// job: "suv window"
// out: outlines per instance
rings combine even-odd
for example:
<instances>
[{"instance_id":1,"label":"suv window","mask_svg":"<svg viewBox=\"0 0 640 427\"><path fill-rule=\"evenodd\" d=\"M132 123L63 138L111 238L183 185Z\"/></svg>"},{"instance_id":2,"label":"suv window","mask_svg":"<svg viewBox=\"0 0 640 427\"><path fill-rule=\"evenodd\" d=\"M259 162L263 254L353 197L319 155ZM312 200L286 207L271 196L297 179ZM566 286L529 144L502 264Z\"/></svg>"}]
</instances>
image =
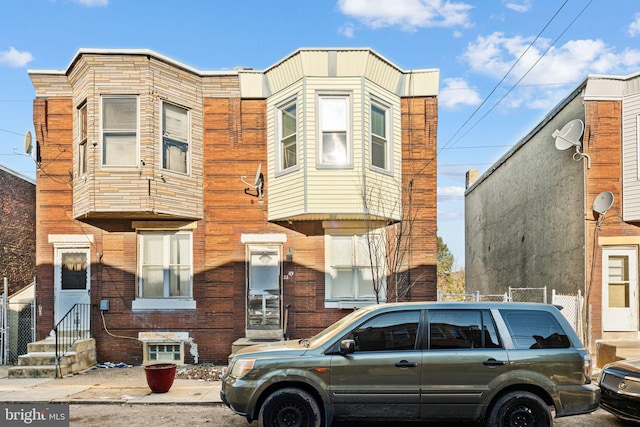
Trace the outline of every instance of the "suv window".
<instances>
[{"instance_id":1,"label":"suv window","mask_svg":"<svg viewBox=\"0 0 640 427\"><path fill-rule=\"evenodd\" d=\"M356 351L412 350L416 348L416 341L420 315L420 311L400 311L391 313L384 313L369 320L361 325L345 338L354 340L356 344L355 352Z\"/></svg>"},{"instance_id":2,"label":"suv window","mask_svg":"<svg viewBox=\"0 0 640 427\"><path fill-rule=\"evenodd\" d=\"M451 349L496 348L501 347L490 313L485 311L477 310L431 310L429 313L429 336L430 340L429 345L429 349Z\"/></svg>"},{"instance_id":3,"label":"suv window","mask_svg":"<svg viewBox=\"0 0 640 427\"><path fill-rule=\"evenodd\" d=\"M572 345L565 332L552 314L547 312L541 311L501 310L502 316L508 328L513 340L516 349L539 349L562 348L568 348Z\"/></svg>"}]
</instances>

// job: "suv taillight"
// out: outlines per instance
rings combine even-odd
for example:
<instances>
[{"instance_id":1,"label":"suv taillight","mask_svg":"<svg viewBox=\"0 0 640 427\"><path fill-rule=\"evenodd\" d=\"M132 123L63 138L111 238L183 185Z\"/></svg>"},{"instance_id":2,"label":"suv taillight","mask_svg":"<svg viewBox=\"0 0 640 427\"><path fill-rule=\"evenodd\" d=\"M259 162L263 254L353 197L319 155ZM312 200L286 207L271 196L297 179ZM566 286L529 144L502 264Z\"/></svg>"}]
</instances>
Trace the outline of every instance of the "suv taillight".
<instances>
[{"instance_id":1,"label":"suv taillight","mask_svg":"<svg viewBox=\"0 0 640 427\"><path fill-rule=\"evenodd\" d=\"M587 384L591 383L591 370L592 372L591 359L589 355L590 354L584 354L583 357L584 362L583 364L584 376L586 385Z\"/></svg>"}]
</instances>

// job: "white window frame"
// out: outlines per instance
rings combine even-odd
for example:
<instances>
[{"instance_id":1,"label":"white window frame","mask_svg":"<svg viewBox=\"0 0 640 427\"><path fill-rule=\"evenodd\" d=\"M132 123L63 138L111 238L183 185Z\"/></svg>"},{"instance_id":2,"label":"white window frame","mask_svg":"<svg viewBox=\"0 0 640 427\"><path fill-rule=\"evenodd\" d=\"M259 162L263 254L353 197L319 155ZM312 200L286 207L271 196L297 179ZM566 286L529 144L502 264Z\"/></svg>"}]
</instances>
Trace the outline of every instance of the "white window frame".
<instances>
[{"instance_id":1,"label":"white window frame","mask_svg":"<svg viewBox=\"0 0 640 427\"><path fill-rule=\"evenodd\" d=\"M138 290L136 298L132 303L133 310L181 309L196 309L196 303L193 297L193 233L189 231L161 230L163 231L140 231L138 234ZM155 236L159 235L163 237L163 297L145 297L143 286L144 236ZM190 258L189 273L189 290L188 295L179 295L170 296L170 290L169 271L170 265L170 253L169 249L170 239L172 235L185 235L189 236L189 254Z\"/></svg>"},{"instance_id":2,"label":"white window frame","mask_svg":"<svg viewBox=\"0 0 640 427\"><path fill-rule=\"evenodd\" d=\"M297 99L291 99L284 102L276 107L277 139L276 153L277 159L276 158L277 172L284 173L299 169L300 151L298 117L298 106ZM283 119L286 110L292 106L295 106L295 125L296 127L294 133L289 135L283 135L284 130ZM295 163L285 167L285 160L287 152L286 146L288 145L292 137L294 138L295 154Z\"/></svg>"},{"instance_id":3,"label":"white window frame","mask_svg":"<svg viewBox=\"0 0 640 427\"><path fill-rule=\"evenodd\" d=\"M392 107L388 104L377 99L371 99L369 111L370 115L369 120L369 130L370 142L369 146L370 154L370 159L369 163L372 169L382 172L389 173L393 172L393 141L392 137L393 133L392 124ZM373 108L378 108L384 112L385 128L385 135L378 135L374 133L373 124ZM385 165L383 166L374 165L374 145L376 142L376 138L384 143L384 159Z\"/></svg>"},{"instance_id":4,"label":"white window frame","mask_svg":"<svg viewBox=\"0 0 640 427\"><path fill-rule=\"evenodd\" d=\"M171 102L162 101L160 109L161 111L161 130L160 141L161 163L163 171L187 175L190 173L191 155L191 111L187 108ZM184 111L186 120L186 138L181 138L176 135L171 135L167 132L167 128L165 120L165 107L170 107ZM168 143L181 144L186 146L185 162L184 166L185 170L183 171L166 167L165 148L165 142Z\"/></svg>"},{"instance_id":5,"label":"white window frame","mask_svg":"<svg viewBox=\"0 0 640 427\"><path fill-rule=\"evenodd\" d=\"M88 168L88 104L86 99L77 107L78 145L78 175L83 176L87 174Z\"/></svg>"},{"instance_id":6,"label":"white window frame","mask_svg":"<svg viewBox=\"0 0 640 427\"><path fill-rule=\"evenodd\" d=\"M603 331L638 331L638 247L618 247L612 246L603 248L602 255L602 323ZM628 301L626 306L610 306L610 290L611 285L626 286L626 297ZM610 266L610 260L613 259L626 259L626 280L612 280Z\"/></svg>"},{"instance_id":7,"label":"white window frame","mask_svg":"<svg viewBox=\"0 0 640 427\"><path fill-rule=\"evenodd\" d=\"M100 103L101 107L100 118L100 138L102 147L101 152L101 163L102 167L125 168L137 167L139 162L140 114L140 103L138 95L102 95ZM109 129L105 128L104 118L105 110L105 100L109 99L135 99L136 108L135 129ZM105 140L107 135L124 135L131 134L135 132L135 153L130 163L108 163L105 154L108 145Z\"/></svg>"},{"instance_id":8,"label":"white window frame","mask_svg":"<svg viewBox=\"0 0 640 427\"><path fill-rule=\"evenodd\" d=\"M371 270L374 268L368 256L357 249L364 244L367 251L370 247L367 238L367 232L356 232L344 230L340 232L332 231L325 235L325 308L351 308L368 304L377 300L373 288L370 294L360 288L364 284L360 283L361 271ZM334 295L334 279L341 269L345 274L350 268L352 272L352 287L349 295ZM351 259L341 259L345 263L333 265L334 240L346 240L351 239ZM370 232L370 236L383 240L378 247L382 250L387 250L384 246L384 235L382 231L375 230ZM380 301L386 301L385 291L386 285L383 272L379 273L383 280L382 287L380 291ZM385 266L384 254L378 254L378 267L384 270Z\"/></svg>"},{"instance_id":9,"label":"white window frame","mask_svg":"<svg viewBox=\"0 0 640 427\"><path fill-rule=\"evenodd\" d=\"M316 102L317 110L317 158L316 163L318 168L329 168L344 169L353 167L353 157L352 128L353 124L352 109L352 97L350 93L341 93L318 93ZM344 161L331 161L325 159L324 140L325 133L344 133L345 135L345 157ZM323 106L324 102L330 100L344 100L344 126L326 127L325 120L330 120L330 115L325 115Z\"/></svg>"}]
</instances>

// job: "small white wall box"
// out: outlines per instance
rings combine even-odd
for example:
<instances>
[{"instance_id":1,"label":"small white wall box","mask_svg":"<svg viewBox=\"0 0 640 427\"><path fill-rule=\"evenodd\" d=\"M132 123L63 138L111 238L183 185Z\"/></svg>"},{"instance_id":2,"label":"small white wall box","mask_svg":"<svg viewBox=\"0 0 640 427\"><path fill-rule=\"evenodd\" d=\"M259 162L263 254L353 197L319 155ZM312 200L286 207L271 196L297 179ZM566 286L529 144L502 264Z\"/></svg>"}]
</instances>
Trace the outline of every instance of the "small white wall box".
<instances>
[{"instance_id":1,"label":"small white wall box","mask_svg":"<svg viewBox=\"0 0 640 427\"><path fill-rule=\"evenodd\" d=\"M101 300L100 303L100 310L103 311L108 311L109 309L109 300Z\"/></svg>"}]
</instances>

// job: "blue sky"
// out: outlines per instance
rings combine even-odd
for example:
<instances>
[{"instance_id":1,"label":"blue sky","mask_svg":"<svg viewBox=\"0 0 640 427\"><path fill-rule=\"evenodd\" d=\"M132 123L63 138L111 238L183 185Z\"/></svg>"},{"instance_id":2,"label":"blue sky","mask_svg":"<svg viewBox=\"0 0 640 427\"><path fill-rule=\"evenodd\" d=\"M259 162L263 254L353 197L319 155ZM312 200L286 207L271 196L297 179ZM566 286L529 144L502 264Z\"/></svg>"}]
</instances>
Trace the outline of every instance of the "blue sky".
<instances>
[{"instance_id":1,"label":"blue sky","mask_svg":"<svg viewBox=\"0 0 640 427\"><path fill-rule=\"evenodd\" d=\"M0 19L0 163L28 176L35 177L35 164L24 153L24 133L33 132L32 104L35 94L26 70L65 69L79 48L148 48L203 71L222 70L240 66L263 70L301 47L370 47L404 70L440 68L438 148L438 233L453 252L458 267L464 267L464 188L466 171L474 168L483 173L589 74L626 75L640 71L640 2L629 0L338 0L198 0L25 0L4 2Z\"/></svg>"}]
</instances>

